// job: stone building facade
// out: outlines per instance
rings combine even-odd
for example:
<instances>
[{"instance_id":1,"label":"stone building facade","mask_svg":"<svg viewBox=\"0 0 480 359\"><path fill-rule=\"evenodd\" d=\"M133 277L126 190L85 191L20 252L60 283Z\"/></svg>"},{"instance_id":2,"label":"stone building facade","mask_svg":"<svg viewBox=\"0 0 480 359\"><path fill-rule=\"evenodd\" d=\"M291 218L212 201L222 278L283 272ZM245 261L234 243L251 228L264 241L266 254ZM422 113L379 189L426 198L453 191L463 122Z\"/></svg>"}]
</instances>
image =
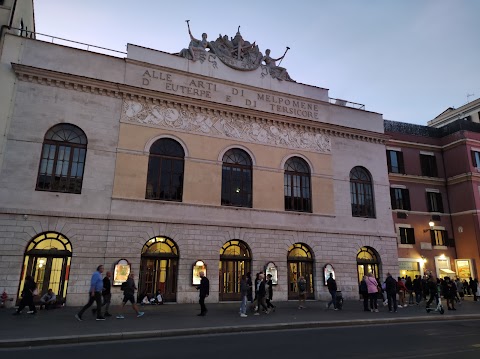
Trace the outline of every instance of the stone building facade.
<instances>
[{"instance_id":1,"label":"stone building facade","mask_svg":"<svg viewBox=\"0 0 480 359\"><path fill-rule=\"evenodd\" d=\"M27 274L32 274L45 292L52 285L69 305L83 304L92 272L101 263L109 270L125 271L121 264L128 263L143 293L161 290L168 301L183 303L198 300L194 284L196 264L205 268L211 284L209 301L238 300L238 282L241 274L273 269L279 278L274 290L276 300L295 299L297 277L306 276L311 299L327 298L328 293L324 284L324 268L328 263L334 268L337 282L346 297L357 297L359 276L371 270L379 277L398 271L397 245L391 217L383 119L381 115L330 101L328 90L281 79L269 75L269 70L264 64L251 71L241 71L224 64L217 55L207 51L203 62L129 44L127 57L118 58L5 33L1 63L11 81L12 104L2 112L2 121L9 122L0 176L0 287L16 298ZM120 291L116 286L113 301L119 301Z\"/></svg>"}]
</instances>

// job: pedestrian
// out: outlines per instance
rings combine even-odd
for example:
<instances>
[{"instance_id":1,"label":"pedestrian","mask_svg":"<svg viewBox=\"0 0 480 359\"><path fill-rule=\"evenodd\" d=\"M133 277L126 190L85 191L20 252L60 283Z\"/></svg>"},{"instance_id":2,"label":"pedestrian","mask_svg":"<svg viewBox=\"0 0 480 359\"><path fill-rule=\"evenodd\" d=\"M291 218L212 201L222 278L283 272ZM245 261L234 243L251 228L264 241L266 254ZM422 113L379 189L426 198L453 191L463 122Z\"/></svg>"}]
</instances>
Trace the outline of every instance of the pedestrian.
<instances>
[{"instance_id":1,"label":"pedestrian","mask_svg":"<svg viewBox=\"0 0 480 359\"><path fill-rule=\"evenodd\" d=\"M103 283L102 298L103 298L102 307L105 306L105 311L104 315L105 317L109 317L113 316L109 313L109 311L111 300L111 280L112 274L109 270L108 272L107 270L106 275L103 279ZM92 309L92 314L96 314L96 308Z\"/></svg>"},{"instance_id":2,"label":"pedestrian","mask_svg":"<svg viewBox=\"0 0 480 359\"><path fill-rule=\"evenodd\" d=\"M305 278L302 276L300 276L298 280L297 284L299 295L299 305L298 309L302 309L306 308L305 303L306 299L306 295L307 285Z\"/></svg>"},{"instance_id":3,"label":"pedestrian","mask_svg":"<svg viewBox=\"0 0 480 359\"><path fill-rule=\"evenodd\" d=\"M200 315L199 313L198 316L205 316L208 311L205 305L205 298L208 297L209 293L209 281L204 272L202 272L204 271L200 272L201 281L199 286L197 286L197 290L199 290L199 302L201 309Z\"/></svg>"},{"instance_id":4,"label":"pedestrian","mask_svg":"<svg viewBox=\"0 0 480 359\"><path fill-rule=\"evenodd\" d=\"M16 315L20 315L24 308L27 306L29 307L29 311L27 311L27 314L35 315L37 312L36 308L34 304L34 296L37 289L36 283L31 275L26 275L22 292L22 298L19 305L18 309L12 314Z\"/></svg>"},{"instance_id":5,"label":"pedestrian","mask_svg":"<svg viewBox=\"0 0 480 359\"><path fill-rule=\"evenodd\" d=\"M246 311L246 307L248 298L248 286L247 277L246 275L242 275L240 283L241 302L240 311L240 317L247 317Z\"/></svg>"},{"instance_id":6,"label":"pedestrian","mask_svg":"<svg viewBox=\"0 0 480 359\"><path fill-rule=\"evenodd\" d=\"M455 302L456 286L450 279L447 275L444 279L442 286L442 291L443 295L447 302L447 306L448 310L457 310L454 306Z\"/></svg>"},{"instance_id":7,"label":"pedestrian","mask_svg":"<svg viewBox=\"0 0 480 359\"><path fill-rule=\"evenodd\" d=\"M381 290L378 284L378 283L371 272L369 272L366 281L367 285L367 289L369 298L370 306L370 311L373 312L380 312L378 311L377 298L377 293Z\"/></svg>"},{"instance_id":8,"label":"pedestrian","mask_svg":"<svg viewBox=\"0 0 480 359\"><path fill-rule=\"evenodd\" d=\"M262 307L265 314L269 314L269 311L266 304L266 283L264 279L264 275L263 273L259 273L259 279L257 283L257 309L254 315L259 315L260 309L260 307Z\"/></svg>"},{"instance_id":9,"label":"pedestrian","mask_svg":"<svg viewBox=\"0 0 480 359\"><path fill-rule=\"evenodd\" d=\"M410 276L407 276L406 278L405 285L407 292L406 290L406 294L408 294L408 303L409 305L413 305L414 304L413 285L412 280Z\"/></svg>"},{"instance_id":10,"label":"pedestrian","mask_svg":"<svg viewBox=\"0 0 480 359\"><path fill-rule=\"evenodd\" d=\"M413 285L413 290L415 294L415 302L418 306L420 302L421 302L423 290L422 292L422 283L421 279L419 275L415 275L415 278L412 283Z\"/></svg>"},{"instance_id":11,"label":"pedestrian","mask_svg":"<svg viewBox=\"0 0 480 359\"><path fill-rule=\"evenodd\" d=\"M123 319L125 318L123 313L125 305L129 300L131 302L133 310L136 311L137 317L141 317L145 314L139 310L134 297L135 290L137 290L134 279L134 275L133 272L130 272L127 281L122 283L121 289L123 290L124 295L121 306L120 310L120 314L115 317L118 319Z\"/></svg>"},{"instance_id":12,"label":"pedestrian","mask_svg":"<svg viewBox=\"0 0 480 359\"><path fill-rule=\"evenodd\" d=\"M359 286L359 293L362 297L363 299L363 303L364 311L370 311L368 305L368 289L366 281L367 277L368 276L363 276L363 278Z\"/></svg>"},{"instance_id":13,"label":"pedestrian","mask_svg":"<svg viewBox=\"0 0 480 359\"><path fill-rule=\"evenodd\" d=\"M469 287L472 294L474 298L473 300L476 301L478 300L477 295L478 283L476 279L472 279L472 277L470 277Z\"/></svg>"},{"instance_id":14,"label":"pedestrian","mask_svg":"<svg viewBox=\"0 0 480 359\"><path fill-rule=\"evenodd\" d=\"M456 301L460 304L462 303L460 302L464 299L463 284L458 277L455 280L456 290L457 288L456 297Z\"/></svg>"},{"instance_id":15,"label":"pedestrian","mask_svg":"<svg viewBox=\"0 0 480 359\"><path fill-rule=\"evenodd\" d=\"M336 312L338 309L336 305L336 299L337 285L332 273L330 273L328 278L327 281L327 287L329 292L331 296L331 300L326 304L326 309L328 310L329 308L332 303Z\"/></svg>"},{"instance_id":16,"label":"pedestrian","mask_svg":"<svg viewBox=\"0 0 480 359\"><path fill-rule=\"evenodd\" d=\"M406 287L402 280L399 279L397 282L397 288L399 296L399 302L398 307L400 308L404 308L408 306L407 302L406 304L405 301L406 293L408 292Z\"/></svg>"},{"instance_id":17,"label":"pedestrian","mask_svg":"<svg viewBox=\"0 0 480 359\"><path fill-rule=\"evenodd\" d=\"M388 305L389 312L393 312L391 311L397 312L397 302L396 298L397 292L397 287L401 280L398 281L398 282L394 279L390 273L387 273L387 277L385 281L386 286L386 290Z\"/></svg>"},{"instance_id":18,"label":"pedestrian","mask_svg":"<svg viewBox=\"0 0 480 359\"><path fill-rule=\"evenodd\" d=\"M272 275L270 274L267 275L266 290L266 300L267 308L272 308L272 309L275 313L276 307L276 306L272 304L273 294L273 286Z\"/></svg>"},{"instance_id":19,"label":"pedestrian","mask_svg":"<svg viewBox=\"0 0 480 359\"><path fill-rule=\"evenodd\" d=\"M251 308L253 312L256 312L258 309L258 284L260 280L259 278L260 274L260 272L258 273L256 273L256 277L253 283L255 292L254 292L255 294L252 303Z\"/></svg>"},{"instance_id":20,"label":"pedestrian","mask_svg":"<svg viewBox=\"0 0 480 359\"><path fill-rule=\"evenodd\" d=\"M248 289L247 294L247 299L252 305L253 303L253 297L252 288L253 284L252 281L251 272L247 272L246 278L247 280Z\"/></svg>"},{"instance_id":21,"label":"pedestrian","mask_svg":"<svg viewBox=\"0 0 480 359\"><path fill-rule=\"evenodd\" d=\"M426 286L427 287L430 294L430 298L429 299L426 303L426 308L429 308L431 303L435 300L435 303L438 304L438 290L436 282L432 275L431 274L428 278L428 280Z\"/></svg>"},{"instance_id":22,"label":"pedestrian","mask_svg":"<svg viewBox=\"0 0 480 359\"><path fill-rule=\"evenodd\" d=\"M97 317L96 318L97 321L103 321L106 319L102 315L101 311L102 299L101 295L103 288L103 283L102 274L104 270L103 265L99 265L96 270L91 277L91 281L89 293L89 301L75 316L76 320L83 321L82 317L84 312L95 302L96 302L97 311L96 312Z\"/></svg>"}]
</instances>

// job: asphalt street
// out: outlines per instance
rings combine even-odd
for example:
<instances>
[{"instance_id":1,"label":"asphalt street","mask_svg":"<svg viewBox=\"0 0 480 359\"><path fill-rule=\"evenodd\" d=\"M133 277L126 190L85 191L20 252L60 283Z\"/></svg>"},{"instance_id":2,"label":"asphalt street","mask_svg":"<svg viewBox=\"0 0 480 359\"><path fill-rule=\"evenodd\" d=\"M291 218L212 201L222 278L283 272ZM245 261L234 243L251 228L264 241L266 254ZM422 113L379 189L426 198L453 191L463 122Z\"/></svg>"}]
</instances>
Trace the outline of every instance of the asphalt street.
<instances>
[{"instance_id":1,"label":"asphalt street","mask_svg":"<svg viewBox=\"0 0 480 359\"><path fill-rule=\"evenodd\" d=\"M252 357L275 358L296 358L308 355L314 358L328 357L334 358L446 358L478 359L480 355L480 319L460 321L430 322L352 327L292 330L192 336L146 340L127 340L119 342L107 342L84 344L51 346L17 349L0 349L0 357L8 357L17 359L30 358L46 359L64 357L71 359L92 357L101 358L150 358L154 357L165 358L226 358L231 359Z\"/></svg>"}]
</instances>

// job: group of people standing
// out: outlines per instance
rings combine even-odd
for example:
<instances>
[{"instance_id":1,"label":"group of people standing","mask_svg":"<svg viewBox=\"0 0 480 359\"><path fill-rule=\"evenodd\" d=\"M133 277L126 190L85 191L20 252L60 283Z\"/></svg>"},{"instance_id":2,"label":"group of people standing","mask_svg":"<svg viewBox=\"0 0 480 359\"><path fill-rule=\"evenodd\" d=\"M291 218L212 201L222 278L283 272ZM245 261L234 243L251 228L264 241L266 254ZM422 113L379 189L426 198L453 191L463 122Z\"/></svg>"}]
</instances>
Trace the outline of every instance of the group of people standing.
<instances>
[{"instance_id":1,"label":"group of people standing","mask_svg":"<svg viewBox=\"0 0 480 359\"><path fill-rule=\"evenodd\" d=\"M382 283L370 273L361 280L359 287L359 292L364 301L364 311L379 312L378 308L377 299L383 299L384 306L388 306L389 312L397 312L397 308L403 308L414 304L419 305L423 298L426 303L426 307L429 308L433 301L438 302L439 295L443 296L447 303L447 310L456 310L455 303L461 301L467 292L467 287L474 297L475 302L480 295L478 281L471 278L469 284L465 279L462 283L458 278L454 281L449 277L439 278L435 279L432 275L427 275L422 278L417 274L413 280L409 277L394 279L389 272L384 282ZM409 295L408 300L407 304L407 295ZM430 296L428 300L426 296Z\"/></svg>"}]
</instances>

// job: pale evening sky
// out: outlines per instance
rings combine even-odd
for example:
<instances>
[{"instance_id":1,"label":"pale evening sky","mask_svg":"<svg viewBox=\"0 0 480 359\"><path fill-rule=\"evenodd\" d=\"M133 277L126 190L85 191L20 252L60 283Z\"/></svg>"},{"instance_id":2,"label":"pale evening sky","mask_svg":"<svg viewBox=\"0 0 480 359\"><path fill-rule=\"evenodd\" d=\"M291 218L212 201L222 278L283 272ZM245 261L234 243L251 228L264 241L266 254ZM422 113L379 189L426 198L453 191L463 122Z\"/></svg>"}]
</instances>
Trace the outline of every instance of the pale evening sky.
<instances>
[{"instance_id":1,"label":"pale evening sky","mask_svg":"<svg viewBox=\"0 0 480 359\"><path fill-rule=\"evenodd\" d=\"M286 67L291 77L298 82L328 88L330 96L364 104L367 110L382 113L385 119L423 124L432 119L450 106L459 107L467 103L467 94L474 94L469 101L480 97L480 32L478 28L480 0L307 0L266 2L249 0L238 1L148 0L35 0L36 31L42 33L126 52L126 44L130 43L168 52L177 52L188 45L189 39L185 20L189 19L193 35L199 39L204 31L213 42L220 34L234 37L239 24L243 38L251 42L255 41L263 53L269 47L273 57L281 57L287 46L291 48L281 65Z\"/></svg>"}]
</instances>

